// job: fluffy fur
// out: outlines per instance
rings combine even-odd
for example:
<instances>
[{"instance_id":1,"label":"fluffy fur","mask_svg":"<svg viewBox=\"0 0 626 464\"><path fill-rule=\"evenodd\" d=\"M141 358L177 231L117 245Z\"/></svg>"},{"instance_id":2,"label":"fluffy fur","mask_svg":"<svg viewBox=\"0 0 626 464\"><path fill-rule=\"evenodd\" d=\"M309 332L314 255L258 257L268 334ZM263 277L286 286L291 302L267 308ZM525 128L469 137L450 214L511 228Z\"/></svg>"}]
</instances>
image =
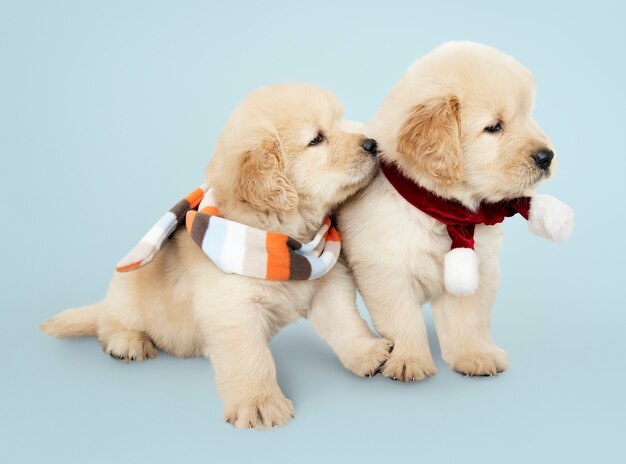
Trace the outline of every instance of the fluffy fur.
<instances>
[{"instance_id":1,"label":"fluffy fur","mask_svg":"<svg viewBox=\"0 0 626 464\"><path fill-rule=\"evenodd\" d=\"M397 164L406 176L439 196L461 202L473 210L483 201L492 202L531 194L538 182L554 173L555 160L549 170L541 170L532 159L535 152L552 146L532 116L535 92L531 73L512 58L490 47L473 43L455 42L445 44L415 63L390 93L367 128L368 133L377 139L382 157ZM385 376L405 381L422 379L436 372L429 346L421 306L431 301L443 358L453 370L469 375L492 375L507 369L508 355L493 342L490 332L491 313L499 282L499 257L502 241L501 226L477 226L475 232L475 255L466 256L466 250L455 250L455 256L449 257L470 268L479 267L479 282L468 281L464 275L444 275L444 257L450 249L450 240L444 225L412 206L399 195L382 174L378 174L371 184L340 210L339 221L344 240L344 250L377 331L394 342L394 349L382 372ZM473 295L455 296L445 290L444 280L462 293L470 293L477 287ZM488 132L499 123L503 130Z\"/></svg>"},{"instance_id":2,"label":"fluffy fur","mask_svg":"<svg viewBox=\"0 0 626 464\"><path fill-rule=\"evenodd\" d=\"M567 240L573 231L574 225L574 213L572 209L561 201L549 195L541 194L533 197L529 214L528 228L535 235L558 242Z\"/></svg>"},{"instance_id":3,"label":"fluffy fur","mask_svg":"<svg viewBox=\"0 0 626 464\"><path fill-rule=\"evenodd\" d=\"M452 294L461 296L474 294L479 285L479 267L480 261L478 256L474 250L467 248L457 248L452 250L444 255L444 282L446 290Z\"/></svg>"},{"instance_id":4,"label":"fluffy fur","mask_svg":"<svg viewBox=\"0 0 626 464\"><path fill-rule=\"evenodd\" d=\"M341 261L320 280L286 282L259 280L222 272L199 250L183 227L175 233L171 242L151 264L136 271L114 275L105 299L95 305L65 311L44 323L41 329L53 337L71 337L96 335L107 353L119 359L139 361L157 356L157 348L181 357L206 356L212 361L218 390L225 404L224 420L240 428L263 428L284 424L294 416L294 409L277 384L275 366L267 343L281 327L303 316L308 318L319 335L329 343L345 366L359 376L371 375L387 358L391 342L374 336L358 314L352 277ZM344 131L341 125L342 110L333 94L320 88L306 85L282 85L262 89L252 94L234 113L220 137L206 173L206 180L213 188L223 217L256 227L287 234L303 242L311 239L327 215L340 203L370 181L375 171L376 159L361 148L365 136ZM312 147L309 142L322 133L322 141Z\"/></svg>"}]
</instances>

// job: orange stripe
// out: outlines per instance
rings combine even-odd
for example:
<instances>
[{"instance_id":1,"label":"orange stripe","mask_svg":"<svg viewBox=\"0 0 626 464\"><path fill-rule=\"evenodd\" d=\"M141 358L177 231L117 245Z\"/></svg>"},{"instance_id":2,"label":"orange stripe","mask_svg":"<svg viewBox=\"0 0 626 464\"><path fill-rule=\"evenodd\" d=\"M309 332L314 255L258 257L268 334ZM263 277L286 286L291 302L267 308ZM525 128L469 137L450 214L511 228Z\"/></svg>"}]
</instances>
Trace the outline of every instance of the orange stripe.
<instances>
[{"instance_id":1,"label":"orange stripe","mask_svg":"<svg viewBox=\"0 0 626 464\"><path fill-rule=\"evenodd\" d=\"M191 233L193 225L194 220L197 213L196 211L190 211L187 213L186 220L186 227L188 232Z\"/></svg>"},{"instance_id":2,"label":"orange stripe","mask_svg":"<svg viewBox=\"0 0 626 464\"><path fill-rule=\"evenodd\" d=\"M267 232L266 237L267 263L266 274L266 278L270 280L288 280L290 275L289 267L290 265L289 251L286 245L287 240L287 236L271 232Z\"/></svg>"},{"instance_id":3,"label":"orange stripe","mask_svg":"<svg viewBox=\"0 0 626 464\"><path fill-rule=\"evenodd\" d=\"M329 241L336 242L340 242L340 234L338 230L334 227L331 227L327 233L326 236L326 240Z\"/></svg>"},{"instance_id":4,"label":"orange stripe","mask_svg":"<svg viewBox=\"0 0 626 464\"><path fill-rule=\"evenodd\" d=\"M219 216L219 212L217 207L213 206L207 206L200 210L200 213L202 213L214 216Z\"/></svg>"},{"instance_id":5,"label":"orange stripe","mask_svg":"<svg viewBox=\"0 0 626 464\"><path fill-rule=\"evenodd\" d=\"M140 262L135 262L128 265L116 267L116 271L119 272L124 272L139 268L141 264Z\"/></svg>"},{"instance_id":6,"label":"orange stripe","mask_svg":"<svg viewBox=\"0 0 626 464\"><path fill-rule=\"evenodd\" d=\"M197 188L192 192L185 197L185 201L186 199L190 205L190 209L195 209L199 204L204 196L204 192L201 188Z\"/></svg>"}]
</instances>

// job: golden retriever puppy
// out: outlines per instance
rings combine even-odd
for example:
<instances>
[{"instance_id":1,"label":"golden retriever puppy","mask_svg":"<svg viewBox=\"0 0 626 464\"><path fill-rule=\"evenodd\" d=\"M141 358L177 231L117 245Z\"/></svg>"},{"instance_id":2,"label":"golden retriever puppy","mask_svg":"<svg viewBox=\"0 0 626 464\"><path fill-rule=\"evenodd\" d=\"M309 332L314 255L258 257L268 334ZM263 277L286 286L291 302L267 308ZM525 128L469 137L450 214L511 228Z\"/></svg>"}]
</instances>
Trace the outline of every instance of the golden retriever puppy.
<instances>
[{"instance_id":1,"label":"golden retriever puppy","mask_svg":"<svg viewBox=\"0 0 626 464\"><path fill-rule=\"evenodd\" d=\"M499 256L502 243L501 226L480 224L464 230L474 237L457 235L459 241L466 240L469 248L455 248L453 232L436 216L438 207L454 209L470 216L479 213L492 204L508 209L520 197L530 195L539 182L553 175L556 163L550 142L532 117L535 94L532 74L510 57L491 47L469 42L451 42L443 45L413 64L388 96L366 130L379 144L382 170L368 186L340 209L338 220L343 236L344 251L377 331L394 342L394 348L382 371L383 375L402 381L420 380L435 373L436 367L431 356L421 305L431 302L443 359L456 371L469 375L492 375L507 369L508 355L493 342L490 332L491 313L499 281ZM558 240L566 239L573 224L572 210L552 197L532 198L529 226L533 232ZM402 178L402 185L411 191L402 191L390 179ZM414 205L423 201L430 214Z\"/></svg>"},{"instance_id":2,"label":"golden retriever puppy","mask_svg":"<svg viewBox=\"0 0 626 464\"><path fill-rule=\"evenodd\" d=\"M225 404L224 420L239 428L264 428L284 424L294 416L294 409L277 384L275 365L267 343L281 327L301 317L308 318L319 335L328 342L346 368L360 376L372 375L386 359L391 346L389 341L375 336L358 314L352 277L340 259L323 277L316 280L266 280L222 272L199 248L182 226L152 263L133 272L115 273L105 299L97 304L65 311L45 322L41 330L54 337L70 337L96 335L107 353L123 360L143 360L156 356L157 348L180 357L209 357L214 368L217 388ZM370 181L377 166L375 141L342 129L342 109L332 93L314 86L293 84L267 87L251 94L235 111L218 140L206 173L206 183L211 186L222 217L263 230L285 234L303 243L310 241L328 216L338 205Z\"/></svg>"}]
</instances>

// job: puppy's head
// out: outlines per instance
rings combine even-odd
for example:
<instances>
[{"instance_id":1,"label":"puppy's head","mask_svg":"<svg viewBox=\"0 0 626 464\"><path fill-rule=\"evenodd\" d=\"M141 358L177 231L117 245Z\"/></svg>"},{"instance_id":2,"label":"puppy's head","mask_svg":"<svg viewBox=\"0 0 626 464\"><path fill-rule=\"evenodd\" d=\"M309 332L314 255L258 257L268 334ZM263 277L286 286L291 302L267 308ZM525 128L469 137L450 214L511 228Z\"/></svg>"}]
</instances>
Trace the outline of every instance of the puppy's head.
<instances>
[{"instance_id":1,"label":"puppy's head","mask_svg":"<svg viewBox=\"0 0 626 464\"><path fill-rule=\"evenodd\" d=\"M208 171L209 182L219 192L220 202L237 201L257 211L280 214L303 210L324 210L326 214L335 206L362 187L372 178L376 165L376 144L362 135L348 132L342 122L342 109L334 95L330 92L311 85L290 84L267 87L254 92L237 108L217 142L217 148Z\"/></svg>"},{"instance_id":2,"label":"puppy's head","mask_svg":"<svg viewBox=\"0 0 626 464\"><path fill-rule=\"evenodd\" d=\"M531 74L512 58L490 47L468 42L453 42L442 46L414 64L388 98L375 119L375 135L382 139L386 133L392 135L383 141L383 148L411 176L419 183L447 197L455 198L471 205L484 201L492 202L528 194L539 181L550 176L554 172L556 160L549 140L539 128L532 115L535 91Z\"/></svg>"}]
</instances>

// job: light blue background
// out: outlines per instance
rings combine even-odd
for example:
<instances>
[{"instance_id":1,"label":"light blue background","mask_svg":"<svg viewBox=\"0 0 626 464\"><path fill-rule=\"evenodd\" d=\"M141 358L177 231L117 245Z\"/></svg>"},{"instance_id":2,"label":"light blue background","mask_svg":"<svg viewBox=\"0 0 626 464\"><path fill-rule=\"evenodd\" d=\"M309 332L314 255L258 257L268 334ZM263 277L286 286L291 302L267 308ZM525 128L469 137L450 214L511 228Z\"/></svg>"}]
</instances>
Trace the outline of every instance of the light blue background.
<instances>
[{"instance_id":1,"label":"light blue background","mask_svg":"<svg viewBox=\"0 0 626 464\"><path fill-rule=\"evenodd\" d=\"M623 460L625 401L624 207L626 155L624 151L625 11L617 2L387 2L248 2L63 1L47 2L16 1L0 7L0 200L2 204L0 336L0 463L250 462L615 462ZM513 55L533 71L538 85L537 119L558 148L560 173L542 189L569 202L577 211L577 230L567 244L553 244L532 236L521 219L507 221L502 282L493 324L494 337L511 355L510 370L496 378L466 378L447 370L434 337L430 341L440 373L426 381L405 385L382 378L360 379L347 372L304 320L283 330L272 343L282 388L296 405L297 419L284 428L265 433L235 431L221 421L222 405L215 391L210 363L204 359L182 360L162 354L154 361L126 366L105 356L94 339L56 341L38 332L38 324L63 308L94 302L103 296L113 267L160 214L199 181L216 138L233 108L251 89L274 82L303 81L324 85L339 94L349 118L367 120L412 61L449 39L468 39L489 43Z\"/></svg>"}]
</instances>

